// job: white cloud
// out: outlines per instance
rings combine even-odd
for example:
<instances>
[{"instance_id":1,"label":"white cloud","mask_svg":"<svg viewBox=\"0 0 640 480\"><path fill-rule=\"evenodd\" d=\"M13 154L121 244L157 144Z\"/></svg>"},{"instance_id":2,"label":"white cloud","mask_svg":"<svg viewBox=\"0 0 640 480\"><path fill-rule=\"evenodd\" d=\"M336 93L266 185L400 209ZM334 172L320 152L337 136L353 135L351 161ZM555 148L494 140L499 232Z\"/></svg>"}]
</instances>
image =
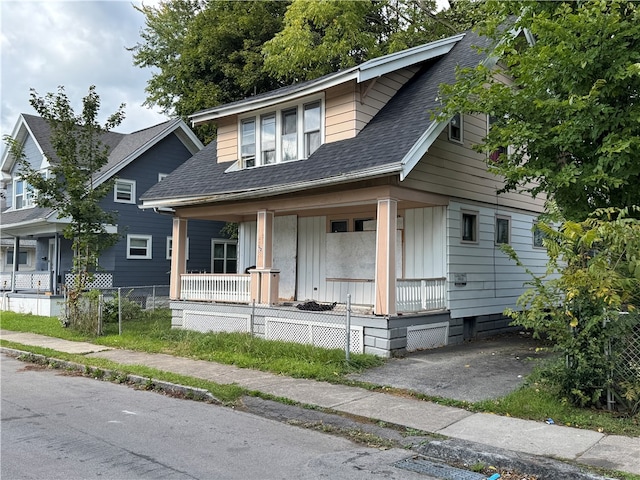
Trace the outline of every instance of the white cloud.
<instances>
[{"instance_id":1,"label":"white cloud","mask_svg":"<svg viewBox=\"0 0 640 480\"><path fill-rule=\"evenodd\" d=\"M24 1L2 0L0 4L1 32L0 40L1 56L1 134L10 134L20 113L37 114L29 103L30 89L34 88L41 97L63 85L76 113L81 113L81 100L87 93L90 85L95 85L101 100L101 121L116 110L121 103L126 103L126 120L116 129L125 133L148 127L166 120L165 116L142 105L146 97L144 89L152 71L134 66L132 52L125 50L140 41L139 31L144 27L144 16L133 7L132 3L140 5L141 1ZM144 0L145 5L155 3Z\"/></svg>"}]
</instances>

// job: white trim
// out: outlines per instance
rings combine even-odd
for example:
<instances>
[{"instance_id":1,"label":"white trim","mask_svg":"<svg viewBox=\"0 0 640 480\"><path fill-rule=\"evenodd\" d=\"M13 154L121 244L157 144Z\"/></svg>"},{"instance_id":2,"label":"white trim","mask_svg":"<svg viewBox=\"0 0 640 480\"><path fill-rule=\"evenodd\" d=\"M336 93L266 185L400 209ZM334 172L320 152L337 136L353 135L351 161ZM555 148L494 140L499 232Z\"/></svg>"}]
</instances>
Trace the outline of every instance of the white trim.
<instances>
[{"instance_id":1,"label":"white trim","mask_svg":"<svg viewBox=\"0 0 640 480\"><path fill-rule=\"evenodd\" d=\"M132 204L136 204L136 181L127 179L117 179L114 183L113 198L114 203ZM118 185L128 185L130 188L130 199L122 199L118 198Z\"/></svg>"},{"instance_id":2,"label":"white trim","mask_svg":"<svg viewBox=\"0 0 640 480\"><path fill-rule=\"evenodd\" d=\"M167 236L166 239L166 258L167 260L171 260L172 250L172 241L173 237L171 236ZM188 262L189 258L189 237L187 237L186 242L186 257L185 257Z\"/></svg>"},{"instance_id":3,"label":"white trim","mask_svg":"<svg viewBox=\"0 0 640 480\"><path fill-rule=\"evenodd\" d=\"M128 259L152 259L152 252L153 248L152 235L127 234L126 257ZM133 239L146 241L146 255L131 255L131 241Z\"/></svg>"}]
</instances>

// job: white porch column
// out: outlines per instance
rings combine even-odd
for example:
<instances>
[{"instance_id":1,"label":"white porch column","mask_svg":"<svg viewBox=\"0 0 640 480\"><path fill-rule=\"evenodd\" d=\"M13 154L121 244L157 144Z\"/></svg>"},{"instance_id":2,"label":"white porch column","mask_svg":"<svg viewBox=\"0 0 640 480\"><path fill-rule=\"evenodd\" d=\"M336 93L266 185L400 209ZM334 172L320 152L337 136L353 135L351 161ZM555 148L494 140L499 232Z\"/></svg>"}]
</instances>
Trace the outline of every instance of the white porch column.
<instances>
[{"instance_id":1,"label":"white porch column","mask_svg":"<svg viewBox=\"0 0 640 480\"><path fill-rule=\"evenodd\" d=\"M187 239L187 219L176 217L173 218L172 249L171 262L170 287L170 299L179 301L181 293L181 275L186 273Z\"/></svg>"},{"instance_id":2,"label":"white porch column","mask_svg":"<svg viewBox=\"0 0 640 480\"><path fill-rule=\"evenodd\" d=\"M257 212L256 258L256 269L251 271L251 289L252 299L259 301L257 303L269 305L276 303L278 299L279 281L279 271L273 269L273 239L274 215L273 211L261 210Z\"/></svg>"},{"instance_id":3,"label":"white porch column","mask_svg":"<svg viewBox=\"0 0 640 480\"><path fill-rule=\"evenodd\" d=\"M375 278L375 298L374 313L378 315L393 315L397 314L396 303L396 252L397 218L397 199L386 198L378 200L377 209L376 257Z\"/></svg>"}]
</instances>

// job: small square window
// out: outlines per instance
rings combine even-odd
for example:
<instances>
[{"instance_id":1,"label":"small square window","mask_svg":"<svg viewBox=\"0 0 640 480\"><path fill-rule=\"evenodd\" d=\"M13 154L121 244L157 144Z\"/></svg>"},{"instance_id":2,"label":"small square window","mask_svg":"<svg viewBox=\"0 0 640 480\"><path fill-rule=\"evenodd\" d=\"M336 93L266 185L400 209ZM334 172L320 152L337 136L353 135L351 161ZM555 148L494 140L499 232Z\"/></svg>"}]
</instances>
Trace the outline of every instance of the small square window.
<instances>
[{"instance_id":1,"label":"small square window","mask_svg":"<svg viewBox=\"0 0 640 480\"><path fill-rule=\"evenodd\" d=\"M19 265L28 265L28 253L26 250L22 250L19 252L18 261ZM7 250L6 260L6 264L9 265L13 265L14 259L14 250L12 249L8 249L10 250Z\"/></svg>"},{"instance_id":2,"label":"small square window","mask_svg":"<svg viewBox=\"0 0 640 480\"><path fill-rule=\"evenodd\" d=\"M115 183L114 190L114 202L121 203L127 203L134 204L136 201L136 185L135 181L118 179Z\"/></svg>"},{"instance_id":3,"label":"small square window","mask_svg":"<svg viewBox=\"0 0 640 480\"><path fill-rule=\"evenodd\" d=\"M463 242L478 242L478 214L471 212L462 212L461 238Z\"/></svg>"},{"instance_id":4,"label":"small square window","mask_svg":"<svg viewBox=\"0 0 640 480\"><path fill-rule=\"evenodd\" d=\"M462 115L458 113L452 118L449 124L449 140L456 142L462 142Z\"/></svg>"},{"instance_id":5,"label":"small square window","mask_svg":"<svg viewBox=\"0 0 640 480\"><path fill-rule=\"evenodd\" d=\"M539 222L534 222L533 229L532 228L533 236L533 247L540 248L545 248L544 245L544 240L546 236L543 230L539 228L538 223Z\"/></svg>"},{"instance_id":6,"label":"small square window","mask_svg":"<svg viewBox=\"0 0 640 480\"><path fill-rule=\"evenodd\" d=\"M348 220L333 220L330 225L331 227L331 232L334 233L344 232L348 232Z\"/></svg>"},{"instance_id":7,"label":"small square window","mask_svg":"<svg viewBox=\"0 0 640 480\"><path fill-rule=\"evenodd\" d=\"M152 259L152 237L147 235L127 235L127 259Z\"/></svg>"},{"instance_id":8,"label":"small square window","mask_svg":"<svg viewBox=\"0 0 640 480\"><path fill-rule=\"evenodd\" d=\"M495 243L499 245L502 244L510 244L510 218L503 216L496 216L495 233Z\"/></svg>"}]
</instances>

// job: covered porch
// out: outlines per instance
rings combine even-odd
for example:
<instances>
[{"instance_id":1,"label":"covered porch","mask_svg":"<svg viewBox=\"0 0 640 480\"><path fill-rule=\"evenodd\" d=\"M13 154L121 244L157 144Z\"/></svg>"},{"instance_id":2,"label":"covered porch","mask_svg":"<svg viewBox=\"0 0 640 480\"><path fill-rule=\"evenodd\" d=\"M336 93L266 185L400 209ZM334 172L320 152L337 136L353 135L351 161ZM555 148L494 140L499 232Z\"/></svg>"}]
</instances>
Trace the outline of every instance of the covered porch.
<instances>
[{"instance_id":1,"label":"covered porch","mask_svg":"<svg viewBox=\"0 0 640 480\"><path fill-rule=\"evenodd\" d=\"M349 294L353 304L375 315L384 316L418 312L435 312L447 309L446 250L445 217L447 198L390 185L373 185L369 182L349 189L334 187L307 194L265 198L259 201L227 201L195 206L176 207L173 225L173 245L171 261L171 299L192 302L220 302L268 306L311 300L319 302L344 304ZM186 273L186 256L189 219L206 220L221 220L238 223L238 246L237 273Z\"/></svg>"}]
</instances>

